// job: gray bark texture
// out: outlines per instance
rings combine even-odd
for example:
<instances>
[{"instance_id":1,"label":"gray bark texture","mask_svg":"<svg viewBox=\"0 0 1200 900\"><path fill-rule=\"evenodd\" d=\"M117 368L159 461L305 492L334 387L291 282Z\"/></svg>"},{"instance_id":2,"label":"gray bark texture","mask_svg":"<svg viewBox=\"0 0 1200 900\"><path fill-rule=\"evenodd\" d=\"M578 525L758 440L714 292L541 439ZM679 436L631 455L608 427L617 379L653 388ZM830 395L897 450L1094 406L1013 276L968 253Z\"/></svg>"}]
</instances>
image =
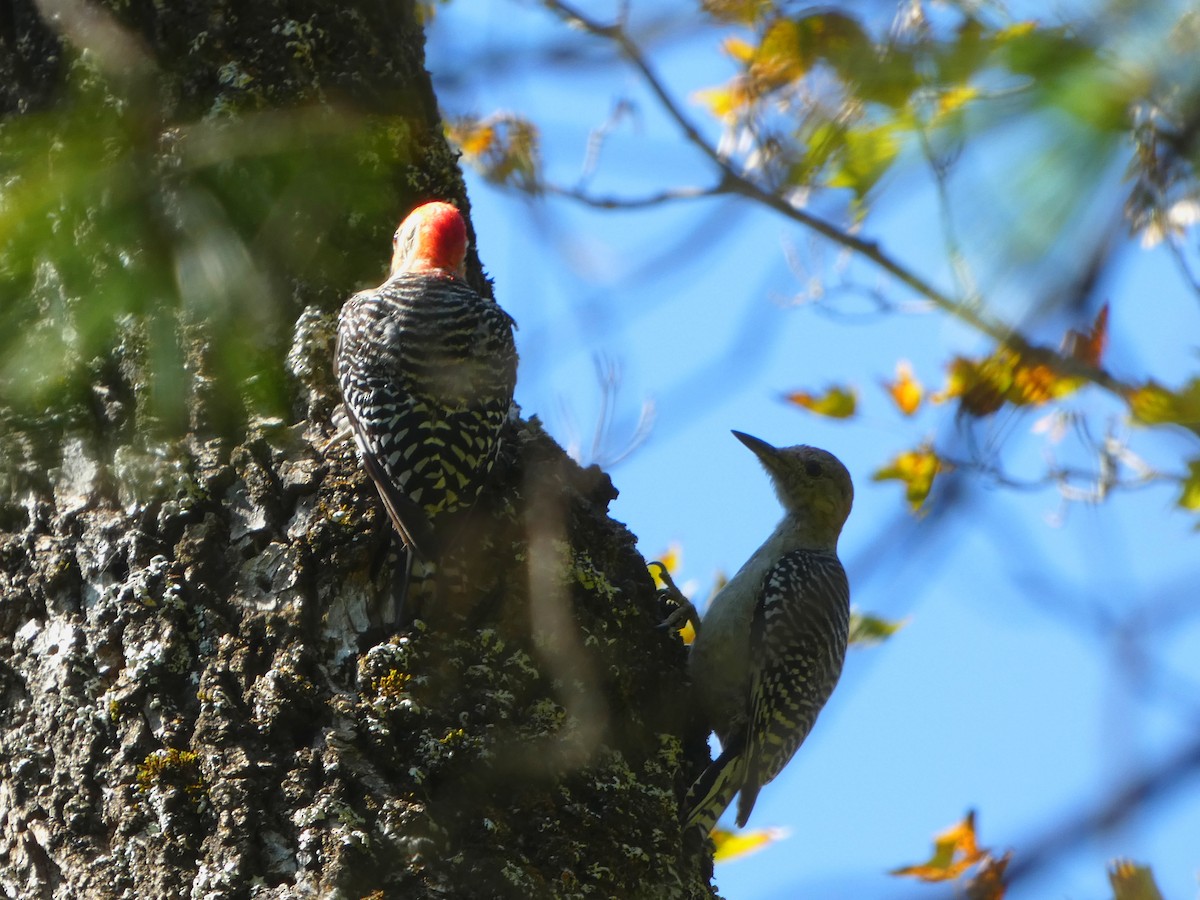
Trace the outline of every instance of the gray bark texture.
<instances>
[{"instance_id":1,"label":"gray bark texture","mask_svg":"<svg viewBox=\"0 0 1200 900\"><path fill-rule=\"evenodd\" d=\"M383 271L395 221L418 201L439 197L468 208L455 156L446 145L424 60L422 27L411 3L263 0L248 4L9 0L0 15L0 179L12 192L0 206L0 362L0 895L13 898L464 897L711 897L711 861L683 850L677 811L685 787L708 758L703 740L685 738L685 648L656 625L661 615L632 535L605 512L616 492L604 472L577 467L533 420L511 422L493 480L445 567L447 577L416 627L398 634L384 615L391 579L386 516L348 441L328 446L336 400L331 361L335 315L345 297ZM58 180L41 193L20 148L43 147ZM468 275L490 291L474 256Z\"/></svg>"}]
</instances>

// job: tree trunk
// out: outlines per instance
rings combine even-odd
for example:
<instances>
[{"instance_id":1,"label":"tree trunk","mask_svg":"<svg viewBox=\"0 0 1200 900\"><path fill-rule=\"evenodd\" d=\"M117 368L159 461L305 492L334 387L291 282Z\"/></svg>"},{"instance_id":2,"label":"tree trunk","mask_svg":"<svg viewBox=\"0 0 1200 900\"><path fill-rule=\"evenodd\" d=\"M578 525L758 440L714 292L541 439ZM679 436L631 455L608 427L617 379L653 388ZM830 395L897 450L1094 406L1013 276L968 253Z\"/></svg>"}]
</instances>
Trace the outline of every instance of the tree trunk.
<instances>
[{"instance_id":1,"label":"tree trunk","mask_svg":"<svg viewBox=\"0 0 1200 900\"><path fill-rule=\"evenodd\" d=\"M395 633L384 614L391 578L386 517L348 442L328 444L336 400L331 361L334 320L343 298L385 267L394 222L418 201L439 197L467 206L454 154L445 143L423 57L423 35L412 3L359 2L349 9L313 0L171 4L14 0L0 19L0 137L10 201L0 197L0 390L0 893L13 897L711 897L709 864L683 851L677 809L686 784L708 757L703 739L684 739L684 648L660 629L652 585L629 532L605 514L615 491L602 471L576 467L534 420L511 423L489 488L447 563L438 595L408 633ZM487 291L477 258L469 277Z\"/></svg>"}]
</instances>

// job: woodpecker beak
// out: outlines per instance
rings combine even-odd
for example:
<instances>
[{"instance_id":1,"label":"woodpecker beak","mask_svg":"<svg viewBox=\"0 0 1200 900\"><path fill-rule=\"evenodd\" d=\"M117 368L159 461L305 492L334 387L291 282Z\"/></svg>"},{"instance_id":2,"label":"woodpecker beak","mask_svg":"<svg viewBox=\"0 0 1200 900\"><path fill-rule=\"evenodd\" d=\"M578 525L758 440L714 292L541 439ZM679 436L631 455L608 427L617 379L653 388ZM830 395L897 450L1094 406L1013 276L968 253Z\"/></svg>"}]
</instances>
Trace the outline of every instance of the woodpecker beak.
<instances>
[{"instance_id":1,"label":"woodpecker beak","mask_svg":"<svg viewBox=\"0 0 1200 900\"><path fill-rule=\"evenodd\" d=\"M764 464L770 466L777 454L777 448L762 440L747 434L734 430L732 434L758 457Z\"/></svg>"}]
</instances>

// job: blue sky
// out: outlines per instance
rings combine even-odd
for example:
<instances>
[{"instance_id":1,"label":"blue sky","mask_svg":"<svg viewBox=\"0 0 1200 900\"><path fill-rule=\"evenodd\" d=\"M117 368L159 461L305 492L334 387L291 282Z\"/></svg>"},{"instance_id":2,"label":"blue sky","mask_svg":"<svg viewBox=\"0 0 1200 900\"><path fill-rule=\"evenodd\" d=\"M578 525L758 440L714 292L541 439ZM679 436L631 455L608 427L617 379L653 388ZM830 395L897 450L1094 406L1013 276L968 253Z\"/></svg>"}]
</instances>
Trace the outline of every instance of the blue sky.
<instances>
[{"instance_id":1,"label":"blue sky","mask_svg":"<svg viewBox=\"0 0 1200 900\"><path fill-rule=\"evenodd\" d=\"M950 890L890 878L887 869L925 859L933 835L976 808L982 844L1026 858L1063 823L1108 795L1112 786L1168 757L1200 730L1200 625L1194 596L1200 580L1195 520L1176 509L1170 486L1118 494L1102 505L1063 504L1054 489L1016 492L965 479L968 501L945 517L910 517L897 483L872 483L869 474L899 451L956 433L950 407L935 407L904 421L877 385L905 357L928 387L940 387L950 355L986 351L984 339L932 313L872 315L864 302L843 304L858 314L840 318L794 302L808 278L837 273L910 300L867 266L853 263L777 216L728 201L699 201L638 212L596 213L562 200L535 201L495 189L467 172L480 253L504 307L518 320L522 360L517 398L564 443L589 442L601 395L593 362L598 354L620 365L622 380L611 450L633 433L643 400L653 401L656 421L648 440L610 473L621 494L611 511L635 533L648 559L679 543L684 577L703 600L717 571L732 573L774 526L780 513L764 472L728 431L734 427L778 444L811 443L838 453L856 479L856 505L840 543L857 607L911 622L890 644L852 652L840 687L794 762L758 799L751 827L786 826L790 838L754 856L718 867L715 883L728 900L793 897L949 897ZM530 4L459 0L438 9L427 52L445 114L516 111L540 123L549 179L570 184L579 178L587 137L625 96L638 110L605 143L593 187L635 195L670 184L707 183L703 161L683 145L628 69L606 63L545 71L533 49L546 40L573 40L549 14ZM1132 241L1101 289L1112 306L1112 341L1105 363L1122 377L1178 384L1196 368L1200 303L1183 285L1165 250L1143 251ZM1195 896L1200 864L1200 778L1016 886L1012 899L1110 897L1104 866L1119 855L1152 865L1165 897ZM889 252L940 285L949 286L931 181L912 165L883 187L886 200L865 227ZM1033 151L1034 137L1017 129L965 163L955 186L979 215L963 228L984 263L1005 201L1020 215L1022 198L1005 196L1005 167ZM656 65L680 98L728 78L710 33L696 32L653 52ZM1131 441L1153 465L1180 472L1196 443L1134 430L1111 401L1086 390L1070 404ZM1010 471L1039 475L1047 444L1029 430L1040 414L1002 414L980 426L979 439L1003 442ZM860 389L861 415L850 423L825 421L780 402L781 392L847 381ZM998 265L982 265L985 290L1006 309L1018 310L1031 286ZM1144 650L1156 663L1133 680L1126 662ZM697 105L687 112L715 136L716 126ZM1099 622L1122 622L1121 640ZM1057 263L1072 259L1070 233Z\"/></svg>"}]
</instances>

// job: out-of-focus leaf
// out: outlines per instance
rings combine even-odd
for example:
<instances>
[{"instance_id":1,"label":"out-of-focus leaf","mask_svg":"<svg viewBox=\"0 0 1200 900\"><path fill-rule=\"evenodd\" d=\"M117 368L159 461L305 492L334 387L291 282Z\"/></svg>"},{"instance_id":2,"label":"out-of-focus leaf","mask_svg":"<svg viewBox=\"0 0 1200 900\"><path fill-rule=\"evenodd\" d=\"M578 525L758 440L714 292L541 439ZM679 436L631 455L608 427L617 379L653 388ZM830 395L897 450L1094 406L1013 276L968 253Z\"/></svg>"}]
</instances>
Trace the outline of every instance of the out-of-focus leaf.
<instances>
[{"instance_id":1,"label":"out-of-focus leaf","mask_svg":"<svg viewBox=\"0 0 1200 900\"><path fill-rule=\"evenodd\" d=\"M936 476L947 466L930 446L926 445L916 449L900 453L887 465L877 470L872 476L873 481L898 480L905 485L906 498L914 512L920 509L928 495Z\"/></svg>"},{"instance_id":2,"label":"out-of-focus leaf","mask_svg":"<svg viewBox=\"0 0 1200 900\"><path fill-rule=\"evenodd\" d=\"M915 379L911 365L907 360L901 360L897 362L895 380L890 382L884 381L883 385L901 412L906 416L912 416L918 409L923 398L923 387L919 381Z\"/></svg>"},{"instance_id":3,"label":"out-of-focus leaf","mask_svg":"<svg viewBox=\"0 0 1200 900\"><path fill-rule=\"evenodd\" d=\"M890 870L891 875L914 877L927 882L937 882L953 880L984 858L986 851L978 848L975 825L975 814L972 809L963 820L935 837L933 854L926 862Z\"/></svg>"},{"instance_id":4,"label":"out-of-focus leaf","mask_svg":"<svg viewBox=\"0 0 1200 900\"><path fill-rule=\"evenodd\" d=\"M890 122L879 126L848 129L844 135L839 165L829 181L829 186L850 188L860 201L887 171L898 156L900 147L896 123Z\"/></svg>"},{"instance_id":5,"label":"out-of-focus leaf","mask_svg":"<svg viewBox=\"0 0 1200 900\"><path fill-rule=\"evenodd\" d=\"M482 119L466 118L458 120L447 126L448 137L462 150L464 158L488 180L497 184L513 185L529 191L536 191L541 179L540 134L536 125L528 119L515 115L501 113Z\"/></svg>"},{"instance_id":6,"label":"out-of-focus leaf","mask_svg":"<svg viewBox=\"0 0 1200 900\"><path fill-rule=\"evenodd\" d=\"M750 855L788 836L788 830L780 828L759 829L735 832L717 827L710 833L715 845L714 863L722 863Z\"/></svg>"},{"instance_id":7,"label":"out-of-focus leaf","mask_svg":"<svg viewBox=\"0 0 1200 900\"><path fill-rule=\"evenodd\" d=\"M724 52L733 59L745 65L752 62L756 50L755 46L736 36L731 36L724 39L721 45Z\"/></svg>"},{"instance_id":8,"label":"out-of-focus leaf","mask_svg":"<svg viewBox=\"0 0 1200 900\"><path fill-rule=\"evenodd\" d=\"M739 78L724 86L704 89L693 92L692 101L707 107L714 117L724 120L734 118L753 101L745 83Z\"/></svg>"},{"instance_id":9,"label":"out-of-focus leaf","mask_svg":"<svg viewBox=\"0 0 1200 900\"><path fill-rule=\"evenodd\" d=\"M849 643L853 645L870 646L884 642L908 624L908 620L887 620L880 617L851 610L849 629Z\"/></svg>"},{"instance_id":10,"label":"out-of-focus leaf","mask_svg":"<svg viewBox=\"0 0 1200 900\"><path fill-rule=\"evenodd\" d=\"M1109 307L1106 302L1101 307L1091 328L1085 332L1073 330L1068 331L1063 343L1064 352L1070 356L1095 367L1099 367L1107 344Z\"/></svg>"},{"instance_id":11,"label":"out-of-focus leaf","mask_svg":"<svg viewBox=\"0 0 1200 900\"><path fill-rule=\"evenodd\" d=\"M767 25L758 44L749 55L744 52L745 47L738 48L757 93L766 93L795 82L807 75L818 62L826 62L844 78L857 81L856 71L864 66L878 67L877 52L856 19L838 12L823 10L792 18L778 17Z\"/></svg>"},{"instance_id":12,"label":"out-of-focus leaf","mask_svg":"<svg viewBox=\"0 0 1200 900\"><path fill-rule=\"evenodd\" d=\"M855 414L857 403L857 392L852 388L832 384L823 393L815 394L801 390L794 391L784 396L786 401L817 414L833 418L849 418Z\"/></svg>"},{"instance_id":13,"label":"out-of-focus leaf","mask_svg":"<svg viewBox=\"0 0 1200 900\"><path fill-rule=\"evenodd\" d=\"M979 90L965 85L961 85L943 92L938 97L935 112L935 116L931 125L935 127L945 119L958 113L979 95Z\"/></svg>"},{"instance_id":14,"label":"out-of-focus leaf","mask_svg":"<svg viewBox=\"0 0 1200 900\"><path fill-rule=\"evenodd\" d=\"M388 181L391 164L412 148L400 122L309 109L164 124L156 101L148 103L79 63L67 96L50 111L0 122L0 152L6 180L0 215L0 400L21 415L54 418L58 426L93 424L94 389L121 388L135 395L105 406L119 424L176 434L188 428L231 434L252 417L278 418L290 408L284 363L297 300L307 302L331 285L351 285L363 278L363 250L377 222L383 258L397 196ZM112 371L97 388L99 370ZM290 297L292 284L305 285Z\"/></svg>"},{"instance_id":15,"label":"out-of-focus leaf","mask_svg":"<svg viewBox=\"0 0 1200 900\"><path fill-rule=\"evenodd\" d=\"M702 0L701 5L704 11L714 18L720 21L750 26L754 25L762 18L771 12L775 7L773 0Z\"/></svg>"},{"instance_id":16,"label":"out-of-focus leaf","mask_svg":"<svg viewBox=\"0 0 1200 900\"><path fill-rule=\"evenodd\" d=\"M1079 389L1084 382L1080 378L1063 375L1043 359L1028 359L1012 348L1002 345L990 356L983 359L956 357L950 363L947 381L943 390L930 398L937 404L950 399L959 398L961 411L976 418L990 415L1007 403L1017 406L1037 406L1065 397Z\"/></svg>"},{"instance_id":17,"label":"out-of-focus leaf","mask_svg":"<svg viewBox=\"0 0 1200 900\"><path fill-rule=\"evenodd\" d=\"M669 574L673 575L679 571L681 561L682 547L677 543L671 543L666 551L657 557L657 561L664 567ZM666 585L659 573L659 569L651 565L650 570L657 588L661 588Z\"/></svg>"},{"instance_id":18,"label":"out-of-focus leaf","mask_svg":"<svg viewBox=\"0 0 1200 900\"><path fill-rule=\"evenodd\" d=\"M1193 511L1200 510L1200 457L1188 461L1188 474L1183 482L1180 496L1177 502L1180 507Z\"/></svg>"},{"instance_id":19,"label":"out-of-focus leaf","mask_svg":"<svg viewBox=\"0 0 1200 900\"><path fill-rule=\"evenodd\" d=\"M1114 893L1114 900L1164 900L1155 880L1150 868L1138 865L1128 860L1116 860L1110 865L1108 873L1110 884Z\"/></svg>"},{"instance_id":20,"label":"out-of-focus leaf","mask_svg":"<svg viewBox=\"0 0 1200 900\"><path fill-rule=\"evenodd\" d=\"M1012 852L1010 851L998 858L986 853L976 872L967 883L965 892L966 900L1003 900L1006 892L1006 886L1004 882L1004 873L1012 857Z\"/></svg>"},{"instance_id":21,"label":"out-of-focus leaf","mask_svg":"<svg viewBox=\"0 0 1200 900\"><path fill-rule=\"evenodd\" d=\"M1152 380L1136 388L1127 391L1125 397L1134 421L1144 425L1172 424L1195 425L1200 424L1200 378L1194 378L1178 391L1172 391Z\"/></svg>"},{"instance_id":22,"label":"out-of-focus leaf","mask_svg":"<svg viewBox=\"0 0 1200 900\"><path fill-rule=\"evenodd\" d=\"M1103 131L1123 130L1129 122L1129 108L1135 98L1149 87L1149 76L1144 72L1118 67L1111 57L1100 52L1084 39L1061 28L1038 28L1025 26L1002 32L998 46L999 59L1012 73L1027 76L1043 102L1059 109L1091 128Z\"/></svg>"},{"instance_id":23,"label":"out-of-focus leaf","mask_svg":"<svg viewBox=\"0 0 1200 900\"><path fill-rule=\"evenodd\" d=\"M814 49L798 21L790 19L779 19L769 26L750 61L750 74L763 89L770 90L799 79L805 75L815 61Z\"/></svg>"}]
</instances>

